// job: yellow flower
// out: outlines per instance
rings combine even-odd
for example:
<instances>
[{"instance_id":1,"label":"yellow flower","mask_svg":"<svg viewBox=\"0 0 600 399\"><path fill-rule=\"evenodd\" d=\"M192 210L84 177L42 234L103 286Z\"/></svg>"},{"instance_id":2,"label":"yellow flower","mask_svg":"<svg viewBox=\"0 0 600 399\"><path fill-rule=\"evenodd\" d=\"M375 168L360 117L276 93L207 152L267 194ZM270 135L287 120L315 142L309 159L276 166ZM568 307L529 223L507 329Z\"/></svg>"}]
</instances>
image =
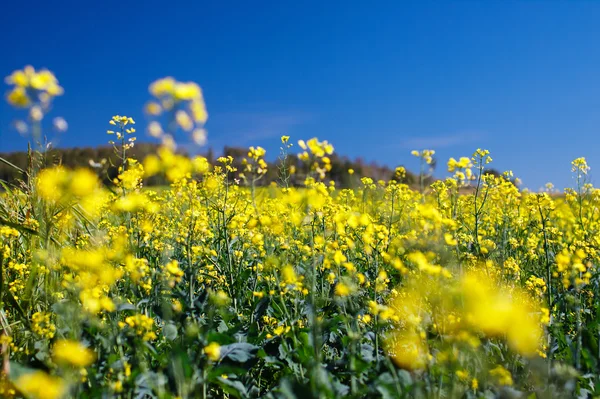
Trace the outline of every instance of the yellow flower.
<instances>
[{"instance_id":1,"label":"yellow flower","mask_svg":"<svg viewBox=\"0 0 600 399\"><path fill-rule=\"evenodd\" d=\"M12 105L19 108L25 108L30 104L30 100L26 93L25 89L21 87L15 87L7 96L7 101Z\"/></svg>"},{"instance_id":2,"label":"yellow flower","mask_svg":"<svg viewBox=\"0 0 600 399\"><path fill-rule=\"evenodd\" d=\"M162 112L162 108L161 107L158 103L154 102L151 102L147 104L145 109L147 113L154 116L158 116Z\"/></svg>"},{"instance_id":3,"label":"yellow flower","mask_svg":"<svg viewBox=\"0 0 600 399\"><path fill-rule=\"evenodd\" d=\"M34 372L21 375L14 383L15 387L23 394L30 398L37 399L61 399L66 392L67 386L63 380L57 377L51 376L42 371L34 371Z\"/></svg>"},{"instance_id":4,"label":"yellow flower","mask_svg":"<svg viewBox=\"0 0 600 399\"><path fill-rule=\"evenodd\" d=\"M190 103L190 107L192 114L193 119L196 123L205 124L208 118L208 114L203 99L199 98L194 100Z\"/></svg>"},{"instance_id":5,"label":"yellow flower","mask_svg":"<svg viewBox=\"0 0 600 399\"><path fill-rule=\"evenodd\" d=\"M517 351L526 356L531 356L537 353L543 331L538 319L534 315L534 309L526 303L524 294L515 291L511 296L506 288L496 288L484 274L472 273L465 276L462 281L462 288L465 295L466 311L473 326L477 327L486 334L493 337L506 336L510 346Z\"/></svg>"},{"instance_id":6,"label":"yellow flower","mask_svg":"<svg viewBox=\"0 0 600 399\"><path fill-rule=\"evenodd\" d=\"M426 365L429 358L429 352L426 343L422 337L414 331L406 331L404 332L394 332L387 338L386 343L387 351L392 360L398 367L410 370L422 369Z\"/></svg>"},{"instance_id":7,"label":"yellow flower","mask_svg":"<svg viewBox=\"0 0 600 399\"><path fill-rule=\"evenodd\" d=\"M341 265L342 263L347 261L347 260L346 256L341 252L342 251L336 250L334 254L334 261L337 265Z\"/></svg>"},{"instance_id":8,"label":"yellow flower","mask_svg":"<svg viewBox=\"0 0 600 399\"><path fill-rule=\"evenodd\" d=\"M184 111L179 109L176 113L176 120L179 126L184 130L188 132L189 132L193 129L194 125L192 120L188 114Z\"/></svg>"},{"instance_id":9,"label":"yellow flower","mask_svg":"<svg viewBox=\"0 0 600 399\"><path fill-rule=\"evenodd\" d=\"M134 331L136 335L141 337L144 341L148 341L156 339L158 337L154 331L154 320L146 315L141 314L137 314L133 316L129 316L125 319L125 323L121 324L122 327L128 326Z\"/></svg>"},{"instance_id":10,"label":"yellow flower","mask_svg":"<svg viewBox=\"0 0 600 399\"><path fill-rule=\"evenodd\" d=\"M55 168L50 168L42 170L39 174L36 182L38 191L41 197L47 200L53 201L57 201L64 195L63 191L63 187L68 180L68 175L65 169L61 167L57 167Z\"/></svg>"},{"instance_id":11,"label":"yellow flower","mask_svg":"<svg viewBox=\"0 0 600 399\"><path fill-rule=\"evenodd\" d=\"M27 66L22 70L15 71L9 76L5 80L7 84L14 86L12 90L7 96L7 100L11 105L22 108L27 107L35 103L40 103L47 105L53 97L58 96L63 94L63 88L58 84L58 80L50 71L43 69L38 72L31 66ZM40 120L41 118L35 120Z\"/></svg>"},{"instance_id":12,"label":"yellow flower","mask_svg":"<svg viewBox=\"0 0 600 399\"><path fill-rule=\"evenodd\" d=\"M513 385L513 380L510 372L500 365L498 365L498 366L491 370L490 371L490 375L496 380L499 385L509 386Z\"/></svg>"},{"instance_id":13,"label":"yellow flower","mask_svg":"<svg viewBox=\"0 0 600 399\"><path fill-rule=\"evenodd\" d=\"M173 136L175 133L173 126L178 126L185 131L191 133L193 139L197 144L202 145L206 142L206 132L203 127L207 120L208 116L201 88L195 82L179 82L170 76L153 82L149 87L150 93L156 98L146 105L146 113L155 116L159 116L166 110L171 119L166 125L170 131L163 132L161 125L156 121L152 121L149 125L149 130L152 136L162 138L163 146L174 147Z\"/></svg>"},{"instance_id":14,"label":"yellow flower","mask_svg":"<svg viewBox=\"0 0 600 399\"><path fill-rule=\"evenodd\" d=\"M225 306L231 302L231 299L225 291L221 290L211 293L210 298L213 303L218 306Z\"/></svg>"},{"instance_id":15,"label":"yellow flower","mask_svg":"<svg viewBox=\"0 0 600 399\"><path fill-rule=\"evenodd\" d=\"M214 342L211 342L210 344L204 347L204 352L210 360L214 361L218 361L220 359L221 351L221 347L218 343Z\"/></svg>"},{"instance_id":16,"label":"yellow flower","mask_svg":"<svg viewBox=\"0 0 600 399\"><path fill-rule=\"evenodd\" d=\"M290 326L286 326L280 325L273 330L273 333L278 336L288 332L292 329L291 328Z\"/></svg>"},{"instance_id":17,"label":"yellow flower","mask_svg":"<svg viewBox=\"0 0 600 399\"><path fill-rule=\"evenodd\" d=\"M115 392L119 393L123 391L123 385L121 381L120 380L118 381L114 381L116 382L112 383L112 387Z\"/></svg>"},{"instance_id":18,"label":"yellow flower","mask_svg":"<svg viewBox=\"0 0 600 399\"><path fill-rule=\"evenodd\" d=\"M99 182L98 178L96 174L90 170L86 168L81 168L72 173L71 177L70 190L73 194L77 196L82 197L92 194L99 186Z\"/></svg>"},{"instance_id":19,"label":"yellow flower","mask_svg":"<svg viewBox=\"0 0 600 399\"><path fill-rule=\"evenodd\" d=\"M587 174L587 173L590 169L590 168L587 164L586 160L583 156L572 161L572 171L575 172L579 172L583 174Z\"/></svg>"},{"instance_id":20,"label":"yellow flower","mask_svg":"<svg viewBox=\"0 0 600 399\"><path fill-rule=\"evenodd\" d=\"M446 245L453 246L457 245L457 240L454 238L453 238L452 234L448 233L444 233L444 238Z\"/></svg>"},{"instance_id":21,"label":"yellow flower","mask_svg":"<svg viewBox=\"0 0 600 399\"><path fill-rule=\"evenodd\" d=\"M85 367L90 365L95 360L95 356L94 352L80 343L80 342L68 340L60 340L53 346L53 358L56 363L66 363L78 367Z\"/></svg>"},{"instance_id":22,"label":"yellow flower","mask_svg":"<svg viewBox=\"0 0 600 399\"><path fill-rule=\"evenodd\" d=\"M461 380L465 380L468 379L469 375L468 371L464 370L457 370L455 373L457 377Z\"/></svg>"},{"instance_id":23,"label":"yellow flower","mask_svg":"<svg viewBox=\"0 0 600 399\"><path fill-rule=\"evenodd\" d=\"M169 262L164 266L164 274L168 284L171 288L175 286L175 284L181 282L184 275L184 272L179 268L179 264L177 260L173 260Z\"/></svg>"},{"instance_id":24,"label":"yellow flower","mask_svg":"<svg viewBox=\"0 0 600 399\"><path fill-rule=\"evenodd\" d=\"M37 312L32 315L32 331L40 336L49 338L53 338L55 333L56 329L55 325L51 322L51 318L52 314L48 313Z\"/></svg>"},{"instance_id":25,"label":"yellow flower","mask_svg":"<svg viewBox=\"0 0 600 399\"><path fill-rule=\"evenodd\" d=\"M335 293L336 295L341 297L345 297L351 294L352 290L349 286L341 282L340 282L336 285L335 289Z\"/></svg>"},{"instance_id":26,"label":"yellow flower","mask_svg":"<svg viewBox=\"0 0 600 399\"><path fill-rule=\"evenodd\" d=\"M287 284L295 284L297 281L297 276L295 272L293 267L290 265L285 265L282 269L282 273L283 281Z\"/></svg>"}]
</instances>

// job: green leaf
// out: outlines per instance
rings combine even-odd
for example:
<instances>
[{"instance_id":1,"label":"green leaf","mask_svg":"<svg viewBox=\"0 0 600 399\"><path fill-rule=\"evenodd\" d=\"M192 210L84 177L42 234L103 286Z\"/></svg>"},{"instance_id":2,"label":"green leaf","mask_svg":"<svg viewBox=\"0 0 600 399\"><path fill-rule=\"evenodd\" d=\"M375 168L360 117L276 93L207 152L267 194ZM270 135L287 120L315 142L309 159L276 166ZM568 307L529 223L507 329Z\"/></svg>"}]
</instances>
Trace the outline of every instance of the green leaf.
<instances>
[{"instance_id":1,"label":"green leaf","mask_svg":"<svg viewBox=\"0 0 600 399\"><path fill-rule=\"evenodd\" d=\"M117 306L117 311L121 312L119 311L134 310L135 312L136 308L135 305L128 303L123 303Z\"/></svg>"},{"instance_id":2,"label":"green leaf","mask_svg":"<svg viewBox=\"0 0 600 399\"><path fill-rule=\"evenodd\" d=\"M167 323L163 329L163 334L166 339L170 341L172 341L176 339L178 335L178 331L176 326L172 323Z\"/></svg>"},{"instance_id":3,"label":"green leaf","mask_svg":"<svg viewBox=\"0 0 600 399\"><path fill-rule=\"evenodd\" d=\"M401 381L404 386L408 386L413 384L413 380L411 375L408 371L404 370L399 370L398 369L397 374Z\"/></svg>"},{"instance_id":4,"label":"green leaf","mask_svg":"<svg viewBox=\"0 0 600 399\"><path fill-rule=\"evenodd\" d=\"M21 320L25 325L30 326L30 321L20 304L14 297L11 291L5 291L4 295L5 294L7 302L14 306L17 311L21 317L23 319Z\"/></svg>"},{"instance_id":5,"label":"green leaf","mask_svg":"<svg viewBox=\"0 0 600 399\"><path fill-rule=\"evenodd\" d=\"M333 386L337 397L343 397L349 394L350 387L340 382L338 379L334 378L333 381Z\"/></svg>"},{"instance_id":6,"label":"green leaf","mask_svg":"<svg viewBox=\"0 0 600 399\"><path fill-rule=\"evenodd\" d=\"M219 333L223 333L227 331L228 331L229 327L228 326L225 322L226 321L221 320L218 326L217 325L217 330Z\"/></svg>"},{"instance_id":7,"label":"green leaf","mask_svg":"<svg viewBox=\"0 0 600 399\"><path fill-rule=\"evenodd\" d=\"M268 296L261 299L256 306L252 316L252 320L255 321L260 319L265 313L270 303L271 299Z\"/></svg>"},{"instance_id":8,"label":"green leaf","mask_svg":"<svg viewBox=\"0 0 600 399\"><path fill-rule=\"evenodd\" d=\"M0 219L0 225L5 225L13 228L22 232L23 232L29 233L37 236L38 232L32 229L18 223L8 221L8 220L1 218Z\"/></svg>"},{"instance_id":9,"label":"green leaf","mask_svg":"<svg viewBox=\"0 0 600 399\"><path fill-rule=\"evenodd\" d=\"M375 384L377 391L381 394L383 399L392 399L398 397L399 392L398 394L395 384L393 376L389 372L385 372L378 377Z\"/></svg>"},{"instance_id":10,"label":"green leaf","mask_svg":"<svg viewBox=\"0 0 600 399\"><path fill-rule=\"evenodd\" d=\"M26 171L19 167L15 165L9 161L1 157L0 158L0 162L1 162L11 167L12 167L18 171L24 174L26 174Z\"/></svg>"},{"instance_id":11,"label":"green leaf","mask_svg":"<svg viewBox=\"0 0 600 399\"><path fill-rule=\"evenodd\" d=\"M318 366L314 371L313 377L316 380L318 388L322 395L330 397L334 394L333 387L331 381L331 377L325 368Z\"/></svg>"},{"instance_id":12,"label":"green leaf","mask_svg":"<svg viewBox=\"0 0 600 399\"><path fill-rule=\"evenodd\" d=\"M27 374L29 374L36 371L36 370L11 361L10 364L9 379L14 382L17 379L21 376Z\"/></svg>"},{"instance_id":13,"label":"green leaf","mask_svg":"<svg viewBox=\"0 0 600 399\"><path fill-rule=\"evenodd\" d=\"M48 347L47 343L44 341L37 341L34 345L35 350L36 348L36 353L35 355L36 359L41 360L39 361L44 361L49 358Z\"/></svg>"},{"instance_id":14,"label":"green leaf","mask_svg":"<svg viewBox=\"0 0 600 399\"><path fill-rule=\"evenodd\" d=\"M361 347L361 356L363 360L367 362L371 362L374 361L374 347L368 344L362 344Z\"/></svg>"},{"instance_id":15,"label":"green leaf","mask_svg":"<svg viewBox=\"0 0 600 399\"><path fill-rule=\"evenodd\" d=\"M224 391L237 397L247 397L248 395L246 388L243 383L238 380L235 380L219 376L217 379L218 383Z\"/></svg>"},{"instance_id":16,"label":"green leaf","mask_svg":"<svg viewBox=\"0 0 600 399\"><path fill-rule=\"evenodd\" d=\"M300 399L313 398L314 396L312 393L308 384L302 384L297 381L292 380L288 378L284 378L280 384L279 389L280 396L278 397L289 399Z\"/></svg>"},{"instance_id":17,"label":"green leaf","mask_svg":"<svg viewBox=\"0 0 600 399\"><path fill-rule=\"evenodd\" d=\"M254 357L259 348L259 347L251 344L245 343L235 343L232 344L221 346L221 359L227 358L233 361L243 363Z\"/></svg>"},{"instance_id":18,"label":"green leaf","mask_svg":"<svg viewBox=\"0 0 600 399\"><path fill-rule=\"evenodd\" d=\"M289 399L296 399L296 394L295 396L294 390L291 384L288 379L284 379L281 383L279 389L282 398Z\"/></svg>"}]
</instances>

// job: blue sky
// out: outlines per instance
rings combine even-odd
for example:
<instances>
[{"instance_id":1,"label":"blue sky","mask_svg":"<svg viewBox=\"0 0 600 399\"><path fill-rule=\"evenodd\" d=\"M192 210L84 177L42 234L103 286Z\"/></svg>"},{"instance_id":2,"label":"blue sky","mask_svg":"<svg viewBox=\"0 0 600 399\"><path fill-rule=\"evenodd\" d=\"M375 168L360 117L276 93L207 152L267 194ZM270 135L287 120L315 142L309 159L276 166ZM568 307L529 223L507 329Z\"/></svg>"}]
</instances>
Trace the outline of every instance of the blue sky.
<instances>
[{"instance_id":1,"label":"blue sky","mask_svg":"<svg viewBox=\"0 0 600 399\"><path fill-rule=\"evenodd\" d=\"M600 1L419 1L367 2L361 1L169 2L148 0L144 2L107 1L91 2L5 2L0 17L0 74L5 75L27 64L54 71L66 93L56 100L52 115L66 118L70 129L57 141L59 146L97 145L107 142L105 131L112 114L126 114L139 120L139 139L145 139L143 105L149 98L146 86L155 79L170 75L179 80L196 80L203 88L209 113L209 145L219 150L225 144L240 146L261 145L274 157L282 134L291 135L293 140L317 137L331 141L338 153L394 166L401 164L416 170L417 162L409 156L412 149L434 148L442 167L450 156L470 155L477 147L490 149L496 169L510 169L532 190L551 180L559 187L571 186L570 160L583 155L589 160L592 177L600 162L600 50ZM25 142L9 125L19 115L3 102L0 106L0 152L25 148Z\"/></svg>"}]
</instances>

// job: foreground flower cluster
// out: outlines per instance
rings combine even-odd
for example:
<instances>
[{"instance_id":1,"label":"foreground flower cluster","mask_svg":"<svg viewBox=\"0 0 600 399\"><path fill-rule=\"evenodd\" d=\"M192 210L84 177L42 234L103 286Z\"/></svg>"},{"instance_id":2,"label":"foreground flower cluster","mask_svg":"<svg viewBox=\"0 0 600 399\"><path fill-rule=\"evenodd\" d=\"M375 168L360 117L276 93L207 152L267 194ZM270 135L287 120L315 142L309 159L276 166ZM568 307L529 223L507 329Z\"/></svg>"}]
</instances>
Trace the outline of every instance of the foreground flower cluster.
<instances>
[{"instance_id":1,"label":"foreground flower cluster","mask_svg":"<svg viewBox=\"0 0 600 399\"><path fill-rule=\"evenodd\" d=\"M174 137L181 131L204 137L205 110L199 87L167 78L152 84L149 113L155 118L167 109L174 119L149 124L165 144L157 154L140 161L130 158L126 151L134 145L135 120L123 115L109 119L118 141L112 143L122 162L118 178L106 187L92 169L38 168L34 158L19 187L5 185L0 197L0 293L1 396L51 399L74 397L326 397L464 397L538 395L543 397L597 394L600 328L598 263L600 191L587 183L588 166L583 158L572 162L578 187L563 194L520 192L507 174L499 176L483 172L492 159L484 149L447 163L452 176L416 190L395 180L375 182L363 177L354 189L338 189L326 178L334 145L314 139L299 142L306 175L304 187L289 187L291 169L282 164L280 185L254 187L266 168L264 148L251 147L239 172L225 156L212 166L204 157L187 158L175 152ZM39 107L29 120L40 128L46 108L36 104L61 93L55 76L28 68L11 75L7 82L16 86L7 99L19 107ZM161 172L172 184L167 188L144 188L143 180ZM433 161L433 150L413 151L422 161L422 174ZM288 135L282 138L282 163L292 146Z\"/></svg>"}]
</instances>

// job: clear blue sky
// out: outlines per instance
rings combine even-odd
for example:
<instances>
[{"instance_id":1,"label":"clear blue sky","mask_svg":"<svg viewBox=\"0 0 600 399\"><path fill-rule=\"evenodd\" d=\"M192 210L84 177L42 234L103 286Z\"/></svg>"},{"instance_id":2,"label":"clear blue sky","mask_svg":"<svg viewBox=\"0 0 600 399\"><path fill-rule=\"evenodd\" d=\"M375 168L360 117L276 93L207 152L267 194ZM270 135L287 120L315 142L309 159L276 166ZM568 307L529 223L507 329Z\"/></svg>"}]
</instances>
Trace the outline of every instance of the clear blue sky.
<instances>
[{"instance_id":1,"label":"clear blue sky","mask_svg":"<svg viewBox=\"0 0 600 399\"><path fill-rule=\"evenodd\" d=\"M571 185L570 161L579 156L587 157L594 173L600 164L600 2L588 1L415 1L411 2L297 1L250 2L216 1L119 1L4 1L0 15L0 74L5 75L27 64L54 71L66 93L56 100L52 116L63 115L71 127L60 139L60 147L105 144L107 122L113 114L126 114L139 120L140 139L145 138L142 108L148 98L147 85L157 78L167 76L198 82L204 90L210 117L208 122L209 144L218 150L225 144L242 146L263 145L273 157L281 134L291 135L294 140L316 136L334 143L338 153L394 166L400 164L416 169L410 149L435 148L442 167L450 156L470 155L477 147L490 149L497 170L511 169L533 190L550 180L560 187ZM3 102L0 108L0 151L23 149L25 141L9 126L17 114Z\"/></svg>"}]
</instances>

